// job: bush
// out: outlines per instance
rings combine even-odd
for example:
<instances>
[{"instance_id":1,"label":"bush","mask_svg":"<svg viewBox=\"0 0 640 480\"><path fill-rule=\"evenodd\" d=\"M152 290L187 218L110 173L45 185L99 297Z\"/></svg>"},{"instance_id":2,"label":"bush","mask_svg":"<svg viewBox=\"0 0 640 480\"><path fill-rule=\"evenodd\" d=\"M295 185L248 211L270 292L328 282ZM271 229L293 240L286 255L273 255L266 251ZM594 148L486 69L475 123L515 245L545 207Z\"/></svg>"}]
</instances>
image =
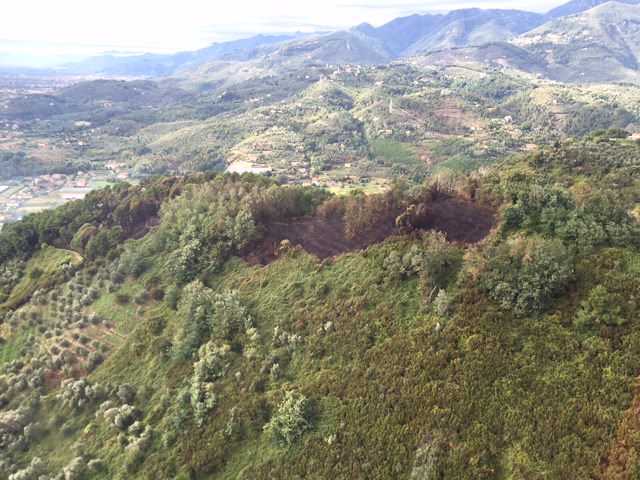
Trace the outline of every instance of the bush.
<instances>
[{"instance_id":1,"label":"bush","mask_svg":"<svg viewBox=\"0 0 640 480\"><path fill-rule=\"evenodd\" d=\"M87 367L89 371L92 371L103 362L104 359L101 353L95 351L91 352L90 352L87 358Z\"/></svg>"},{"instance_id":2,"label":"bush","mask_svg":"<svg viewBox=\"0 0 640 480\"><path fill-rule=\"evenodd\" d=\"M180 297L180 288L175 285L170 285L166 290L164 297L164 301L174 310L178 308Z\"/></svg>"},{"instance_id":3,"label":"bush","mask_svg":"<svg viewBox=\"0 0 640 480\"><path fill-rule=\"evenodd\" d=\"M131 405L126 404L119 407L107 408L102 412L102 416L120 430L127 430L141 415L140 411L135 407ZM102 405L100 410L103 410Z\"/></svg>"},{"instance_id":4,"label":"bush","mask_svg":"<svg viewBox=\"0 0 640 480\"><path fill-rule=\"evenodd\" d=\"M415 275L419 276L424 287L430 290L436 287L445 287L452 267L458 265L460 260L460 250L447 242L445 236L440 233L425 233L422 237L422 245L413 245L405 252L397 250L391 251L384 260L383 267L387 273L388 281L393 283L404 280Z\"/></svg>"},{"instance_id":5,"label":"bush","mask_svg":"<svg viewBox=\"0 0 640 480\"><path fill-rule=\"evenodd\" d=\"M34 457L28 467L24 469L18 471L8 477L9 480L37 480L46 474L46 470L44 464L40 458Z\"/></svg>"},{"instance_id":6,"label":"bush","mask_svg":"<svg viewBox=\"0 0 640 480\"><path fill-rule=\"evenodd\" d=\"M284 447L290 447L305 433L310 430L311 426L308 419L309 415L308 402L304 395L289 391L279 405L277 411L270 421L264 427L265 433L271 437L275 442Z\"/></svg>"},{"instance_id":7,"label":"bush","mask_svg":"<svg viewBox=\"0 0 640 480\"><path fill-rule=\"evenodd\" d=\"M79 380L67 379L62 382L61 389L63 390L58 394L58 398L64 406L67 406L75 410L80 410L89 404L100 400L105 397L105 392L101 385L97 383L93 385L83 379Z\"/></svg>"},{"instance_id":8,"label":"bush","mask_svg":"<svg viewBox=\"0 0 640 480\"><path fill-rule=\"evenodd\" d=\"M217 397L213 391L213 383L218 379L224 376L231 363L232 357L230 346L227 344L217 345L211 341L199 348L198 356L198 360L194 365L194 372L191 381L190 389L191 403L194 410L194 416L198 425L202 425L206 417L207 413L215 407L217 403Z\"/></svg>"},{"instance_id":9,"label":"bush","mask_svg":"<svg viewBox=\"0 0 640 480\"><path fill-rule=\"evenodd\" d=\"M76 457L68 464L63 468L64 480L80 480L85 478L86 465L83 457Z\"/></svg>"},{"instance_id":10,"label":"bush","mask_svg":"<svg viewBox=\"0 0 640 480\"><path fill-rule=\"evenodd\" d=\"M42 269L36 267L29 273L29 277L32 279L37 279L41 277L43 273L44 273Z\"/></svg>"},{"instance_id":11,"label":"bush","mask_svg":"<svg viewBox=\"0 0 640 480\"><path fill-rule=\"evenodd\" d=\"M129 304L131 299L129 295L124 293L117 293L115 296L115 300L117 304L121 305L125 305Z\"/></svg>"},{"instance_id":12,"label":"bush","mask_svg":"<svg viewBox=\"0 0 640 480\"><path fill-rule=\"evenodd\" d=\"M134 303L138 305L144 305L148 302L149 298L149 293L145 291L136 294L133 298Z\"/></svg>"},{"instance_id":13,"label":"bush","mask_svg":"<svg viewBox=\"0 0 640 480\"><path fill-rule=\"evenodd\" d=\"M87 463L87 467L90 471L94 473L98 473L104 470L105 468L104 464L101 459L92 459Z\"/></svg>"},{"instance_id":14,"label":"bush","mask_svg":"<svg viewBox=\"0 0 640 480\"><path fill-rule=\"evenodd\" d=\"M133 402L136 396L136 389L129 384L125 384L119 385L115 392L115 396L124 404L129 404Z\"/></svg>"},{"instance_id":15,"label":"bush","mask_svg":"<svg viewBox=\"0 0 640 480\"><path fill-rule=\"evenodd\" d=\"M162 288L156 287L155 287L150 290L149 294L152 299L156 301L162 301L164 298L165 294Z\"/></svg>"},{"instance_id":16,"label":"bush","mask_svg":"<svg viewBox=\"0 0 640 480\"><path fill-rule=\"evenodd\" d=\"M445 317L448 315L450 308L450 300L449 296L445 290L441 289L434 300L433 305L433 309L435 314L441 317Z\"/></svg>"},{"instance_id":17,"label":"bush","mask_svg":"<svg viewBox=\"0 0 640 480\"><path fill-rule=\"evenodd\" d=\"M252 320L248 310L241 304L239 292L233 290L229 290L221 294L216 294L214 301L212 314L209 321L211 330L213 336L219 339L231 339L232 336L242 329L251 328Z\"/></svg>"}]
</instances>

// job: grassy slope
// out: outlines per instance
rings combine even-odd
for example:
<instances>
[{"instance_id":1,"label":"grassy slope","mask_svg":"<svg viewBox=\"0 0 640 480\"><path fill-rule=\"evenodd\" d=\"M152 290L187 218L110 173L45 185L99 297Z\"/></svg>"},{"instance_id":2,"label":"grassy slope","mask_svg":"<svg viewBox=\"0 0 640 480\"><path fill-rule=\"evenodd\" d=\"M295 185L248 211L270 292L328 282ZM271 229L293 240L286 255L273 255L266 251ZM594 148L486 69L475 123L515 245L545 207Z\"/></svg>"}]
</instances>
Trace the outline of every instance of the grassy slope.
<instances>
[{"instance_id":1,"label":"grassy slope","mask_svg":"<svg viewBox=\"0 0 640 480\"><path fill-rule=\"evenodd\" d=\"M58 281L62 280L63 267L67 264L78 266L82 264L82 258L78 253L66 250L57 249L52 247L43 248L27 262L24 275L19 283L14 288L10 295L4 303L0 305L0 314L5 313L28 301L36 290L49 287ZM33 278L32 275L37 268L42 272L37 277Z\"/></svg>"},{"instance_id":2,"label":"grassy slope","mask_svg":"<svg viewBox=\"0 0 640 480\"><path fill-rule=\"evenodd\" d=\"M266 344L275 325L303 336L304 342L283 365L284 379L265 382L258 365L239 357L232 370L242 372L240 381L231 373L222 381L220 404L202 429L187 423L167 445L161 435L175 427L168 423L179 407L171 406L189 366L174 367L163 355L172 315L165 305L150 306L144 319L130 315L126 326L135 328L125 343L89 379L114 384L131 383L139 389L136 404L144 411L144 418L157 432L152 451L136 474L136 478L187 478L190 470L196 477L237 478L407 478L416 452L433 433L446 431L451 449L446 466L452 478L545 478L587 478L596 468L632 398L634 378L640 364L634 353L640 346L640 334L632 331L624 336L624 345L616 349L617 339L584 338L569 323L581 293L573 294L556 305L548 315L527 321L513 320L483 299L461 291L463 304L442 333L433 331L437 318L420 306L424 296L415 280L388 284L380 263L395 244L372 247L366 253L346 255L335 263L319 262L306 254L294 253L264 268L246 266L242 261L230 261L224 272L207 280L214 289L238 288L247 302ZM292 450L276 448L260 431L263 424L285 390L294 388L305 393L312 403L314 429ZM611 250L588 259L580 268L577 291L582 293L595 283L638 282L640 256L621 250ZM116 430L88 414L74 419L77 430L72 438L81 438L87 450L107 463L108 469L101 478L125 478L122 449L115 441ZM55 435L33 450L55 466L70 461L70 439ZM244 434L230 439L223 434L232 407L240 410ZM111 296L105 296L96 305L96 309L107 313ZM329 319L334 327L326 334L320 329ZM325 439L337 434L338 442L330 446ZM256 382L263 382L263 388L250 387ZM112 302L112 315L119 317ZM125 290L139 288L129 283Z\"/></svg>"}]
</instances>

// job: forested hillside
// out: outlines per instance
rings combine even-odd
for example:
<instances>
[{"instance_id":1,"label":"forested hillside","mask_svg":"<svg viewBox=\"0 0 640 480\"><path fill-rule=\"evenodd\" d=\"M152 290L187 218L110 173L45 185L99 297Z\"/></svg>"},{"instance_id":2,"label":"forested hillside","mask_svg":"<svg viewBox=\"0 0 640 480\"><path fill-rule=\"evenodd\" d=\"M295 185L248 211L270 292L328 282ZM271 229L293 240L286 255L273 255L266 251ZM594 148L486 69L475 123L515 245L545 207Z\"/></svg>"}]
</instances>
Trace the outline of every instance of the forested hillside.
<instances>
[{"instance_id":1,"label":"forested hillside","mask_svg":"<svg viewBox=\"0 0 640 480\"><path fill-rule=\"evenodd\" d=\"M631 133L640 130L640 95L634 84L575 85L546 81L510 68L469 61L459 65L445 52L388 66L331 68L318 65L254 71L246 79L244 72L203 68L176 80L121 81L107 80L77 83L51 95L32 95L9 100L0 111L0 118L17 126L7 137L0 155L0 178L6 180L18 176L97 169L116 164L132 178L143 178L149 175L232 169L268 169L274 177L294 183L365 188L386 183L395 174L420 180L442 168L465 172L517 152L600 129L623 128ZM503 44L467 53L498 61L506 54ZM518 50L513 45L505 50L509 55ZM527 56L520 60L532 67Z\"/></svg>"},{"instance_id":2,"label":"forested hillside","mask_svg":"<svg viewBox=\"0 0 640 480\"><path fill-rule=\"evenodd\" d=\"M265 177L209 173L148 179L139 185L110 188L56 210L35 214L4 228L0 234L1 281L0 372L0 475L4 478L409 478L414 479L635 478L640 470L637 416L640 335L637 323L640 304L639 144L599 131L584 139L557 143L466 174L440 173L420 182L394 181L385 194L336 196L316 187L282 186Z\"/></svg>"},{"instance_id":3,"label":"forested hillside","mask_svg":"<svg viewBox=\"0 0 640 480\"><path fill-rule=\"evenodd\" d=\"M75 66L47 72L0 71L0 480L189 479L640 480L640 175L640 1L573 0L544 15L515 10L475 9L402 17L378 27L364 23L347 31L258 36L171 55L102 55Z\"/></svg>"}]
</instances>

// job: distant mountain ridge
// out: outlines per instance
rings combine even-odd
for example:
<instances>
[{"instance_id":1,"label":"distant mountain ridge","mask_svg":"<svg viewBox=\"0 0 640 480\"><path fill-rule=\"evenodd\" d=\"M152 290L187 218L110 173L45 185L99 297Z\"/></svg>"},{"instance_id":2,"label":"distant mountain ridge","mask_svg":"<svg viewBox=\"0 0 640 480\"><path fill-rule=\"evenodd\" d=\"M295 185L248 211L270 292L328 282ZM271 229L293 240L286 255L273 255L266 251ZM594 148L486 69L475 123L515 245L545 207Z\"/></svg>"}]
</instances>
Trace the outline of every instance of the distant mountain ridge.
<instances>
[{"instance_id":1,"label":"distant mountain ridge","mask_svg":"<svg viewBox=\"0 0 640 480\"><path fill-rule=\"evenodd\" d=\"M395 19L379 27L364 23L347 31L330 33L283 35L259 35L246 39L221 43L193 52L184 52L173 55L157 55L149 54L126 57L107 55L91 58L80 64L69 66L70 70L77 73L143 77L172 75L182 70L209 71L221 62L225 65L241 62L251 62L261 70L310 64L324 65L357 64L367 65L387 64L400 58L424 55L441 59L446 57L453 61L463 51L475 61L496 62L500 65L516 65L521 69L554 78L571 81L601 81L634 79L638 66L637 39L640 32L635 26L640 19L636 6L640 0L625 0L621 2L606 2L599 0L573 0L544 14L516 10L467 8L443 14L412 15ZM510 47L487 49L486 46L507 43ZM488 53L488 57L482 59L482 52ZM501 56L492 58L500 50Z\"/></svg>"},{"instance_id":2,"label":"distant mountain ridge","mask_svg":"<svg viewBox=\"0 0 640 480\"><path fill-rule=\"evenodd\" d=\"M386 45L390 54L397 56L406 56L441 49L484 44L497 41L503 41L537 27L543 22L544 16L539 14L515 10L483 10L474 8L453 11L445 15L417 15L396 19L378 28L366 24L356 27L353 31L382 42Z\"/></svg>"},{"instance_id":3,"label":"distant mountain ridge","mask_svg":"<svg viewBox=\"0 0 640 480\"><path fill-rule=\"evenodd\" d=\"M587 11L611 0L572 0L567 3L555 8L551 10L545 15L546 19L553 19L578 14ZM634 4L640 4L640 0L618 0L619 3Z\"/></svg>"},{"instance_id":4,"label":"distant mountain ridge","mask_svg":"<svg viewBox=\"0 0 640 480\"><path fill-rule=\"evenodd\" d=\"M147 53L139 55L123 56L108 54L92 57L82 62L65 67L78 73L95 74L104 74L118 76L162 76L171 74L180 69L197 66L220 58L226 55L230 55L241 52L245 53L276 44L303 38L305 34L266 35L261 34L251 37L227 42L215 43L205 48L196 51L180 52L172 55L152 54Z\"/></svg>"},{"instance_id":5,"label":"distant mountain ridge","mask_svg":"<svg viewBox=\"0 0 640 480\"><path fill-rule=\"evenodd\" d=\"M551 77L564 81L579 81L582 76L592 81L605 81L620 80L626 76L638 78L638 68L640 64L640 5L623 2L607 2L579 14L555 19L515 39L513 43L547 62Z\"/></svg>"},{"instance_id":6,"label":"distant mountain ridge","mask_svg":"<svg viewBox=\"0 0 640 480\"><path fill-rule=\"evenodd\" d=\"M454 48L428 52L414 59L421 64L444 65L477 63L497 68L512 68L542 77L564 82L579 83L640 82L640 6L623 4L618 2L609 2L580 14L555 19L508 42L496 42L483 45Z\"/></svg>"}]
</instances>

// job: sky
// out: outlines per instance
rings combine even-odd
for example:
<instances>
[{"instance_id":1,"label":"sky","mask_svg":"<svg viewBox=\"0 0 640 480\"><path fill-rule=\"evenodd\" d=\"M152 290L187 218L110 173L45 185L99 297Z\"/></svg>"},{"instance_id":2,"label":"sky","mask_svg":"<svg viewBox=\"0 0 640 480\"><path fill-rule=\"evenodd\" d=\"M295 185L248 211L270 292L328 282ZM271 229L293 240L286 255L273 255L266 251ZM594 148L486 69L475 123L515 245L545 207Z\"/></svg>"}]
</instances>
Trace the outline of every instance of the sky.
<instances>
[{"instance_id":1,"label":"sky","mask_svg":"<svg viewBox=\"0 0 640 480\"><path fill-rule=\"evenodd\" d=\"M140 53L144 52L167 53L202 48L214 42L237 39L260 33L312 32L344 29L365 22L378 26L399 16L415 13L444 12L460 8L514 8L532 11L544 12L564 2L563 0L502 0L490 1L398 0L121 0L11 0L3 2L0 20L0 64L31 65L53 64L106 52Z\"/></svg>"}]
</instances>

